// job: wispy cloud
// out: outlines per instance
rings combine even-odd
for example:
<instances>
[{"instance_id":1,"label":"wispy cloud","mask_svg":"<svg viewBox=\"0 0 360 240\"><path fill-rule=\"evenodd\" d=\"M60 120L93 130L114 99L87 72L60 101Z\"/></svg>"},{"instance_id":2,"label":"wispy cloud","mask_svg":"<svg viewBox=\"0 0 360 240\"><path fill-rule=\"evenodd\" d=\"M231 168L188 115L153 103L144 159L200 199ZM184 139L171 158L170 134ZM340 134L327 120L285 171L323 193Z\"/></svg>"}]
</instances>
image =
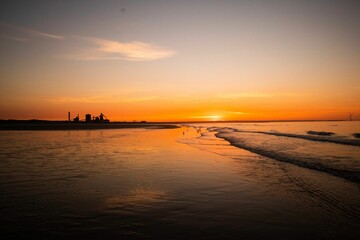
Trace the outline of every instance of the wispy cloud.
<instances>
[{"instance_id":1,"label":"wispy cloud","mask_svg":"<svg viewBox=\"0 0 360 240\"><path fill-rule=\"evenodd\" d=\"M77 36L64 36L36 30L15 25L0 22L0 38L23 42L31 41L37 38L42 38L56 40L67 40L67 42L78 44L78 47L72 49L70 53L58 54L55 57L64 59L86 61L103 60L116 60L139 61L148 61L168 58L176 54L176 51L154 44L138 41L123 42L100 38Z\"/></svg>"},{"instance_id":2,"label":"wispy cloud","mask_svg":"<svg viewBox=\"0 0 360 240\"><path fill-rule=\"evenodd\" d=\"M56 40L63 40L67 37L61 35L49 34L51 33L44 32L29 28L21 27L16 25L4 23L0 23L0 27L1 35L4 38L22 42L29 41L35 38L44 38Z\"/></svg>"},{"instance_id":3,"label":"wispy cloud","mask_svg":"<svg viewBox=\"0 0 360 240\"><path fill-rule=\"evenodd\" d=\"M159 98L158 96L149 96L135 97L137 96L131 97L132 96L124 97L118 97L114 95L107 95L105 96L95 96L97 97L89 96L74 97L68 96L61 96L48 99L49 102L57 104L78 103L86 103L84 104L91 103L131 103L146 102L155 100Z\"/></svg>"},{"instance_id":4,"label":"wispy cloud","mask_svg":"<svg viewBox=\"0 0 360 240\"><path fill-rule=\"evenodd\" d=\"M171 56L175 54L175 52L171 50L166 49L162 47L154 45L147 43L135 41L126 43L116 41L112 41L101 39L94 39L94 41L99 47L98 49L103 52L110 53L119 54L121 58L122 56L128 60L140 61L143 60L152 60L166 58Z\"/></svg>"},{"instance_id":5,"label":"wispy cloud","mask_svg":"<svg viewBox=\"0 0 360 240\"><path fill-rule=\"evenodd\" d=\"M19 37L9 35L5 34L1 34L1 38L3 38L17 41L22 42L26 42L31 40L29 38Z\"/></svg>"},{"instance_id":6,"label":"wispy cloud","mask_svg":"<svg viewBox=\"0 0 360 240\"><path fill-rule=\"evenodd\" d=\"M160 98L157 96L145 96L143 97L131 97L122 99L122 100L120 101L129 103L132 102L143 102L152 101Z\"/></svg>"},{"instance_id":7,"label":"wispy cloud","mask_svg":"<svg viewBox=\"0 0 360 240\"><path fill-rule=\"evenodd\" d=\"M60 96L62 97L57 97L49 99L50 102L58 104L75 103L102 103L109 102L108 99L101 97L78 97Z\"/></svg>"},{"instance_id":8,"label":"wispy cloud","mask_svg":"<svg viewBox=\"0 0 360 240\"><path fill-rule=\"evenodd\" d=\"M80 37L74 37L79 40L82 40L86 46L88 47L80 50L77 50L73 53L67 54L63 54L56 57L77 60L89 61L98 60L117 60L140 61L147 61L168 58L174 55L176 52L160 46L153 44L138 41L124 42L117 41L98 38Z\"/></svg>"},{"instance_id":9,"label":"wispy cloud","mask_svg":"<svg viewBox=\"0 0 360 240\"><path fill-rule=\"evenodd\" d=\"M241 115L243 115L250 114L246 112L232 111L225 111L225 113L230 114Z\"/></svg>"},{"instance_id":10,"label":"wispy cloud","mask_svg":"<svg viewBox=\"0 0 360 240\"><path fill-rule=\"evenodd\" d=\"M220 93L219 98L230 99L248 98L268 98L273 96L274 95L263 93L245 92L241 93L231 93L221 94Z\"/></svg>"},{"instance_id":11,"label":"wispy cloud","mask_svg":"<svg viewBox=\"0 0 360 240\"><path fill-rule=\"evenodd\" d=\"M303 96L303 94L295 93L276 93L268 94L270 93L252 92L243 92L241 93L226 93L220 94L219 93L218 98L222 99L226 99L235 100L245 98L263 98L282 97L296 97Z\"/></svg>"},{"instance_id":12,"label":"wispy cloud","mask_svg":"<svg viewBox=\"0 0 360 240\"><path fill-rule=\"evenodd\" d=\"M57 40L63 40L67 37L64 36L51 34L43 32L33 30L29 30L28 28L27 32L28 31L35 36L37 36L49 38Z\"/></svg>"}]
</instances>

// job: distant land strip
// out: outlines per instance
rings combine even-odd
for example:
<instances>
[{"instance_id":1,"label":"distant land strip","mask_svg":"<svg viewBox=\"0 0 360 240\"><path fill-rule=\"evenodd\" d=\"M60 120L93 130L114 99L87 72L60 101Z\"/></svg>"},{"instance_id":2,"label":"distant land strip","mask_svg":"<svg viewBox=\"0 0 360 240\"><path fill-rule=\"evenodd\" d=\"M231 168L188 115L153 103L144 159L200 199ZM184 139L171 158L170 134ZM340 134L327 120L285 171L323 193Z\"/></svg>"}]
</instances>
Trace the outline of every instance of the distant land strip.
<instances>
[{"instance_id":1,"label":"distant land strip","mask_svg":"<svg viewBox=\"0 0 360 240\"><path fill-rule=\"evenodd\" d=\"M179 126L172 124L151 123L131 122L124 122L102 123L79 123L59 121L33 121L0 121L0 130L84 130L109 129L132 128L160 129L168 129L179 128Z\"/></svg>"}]
</instances>

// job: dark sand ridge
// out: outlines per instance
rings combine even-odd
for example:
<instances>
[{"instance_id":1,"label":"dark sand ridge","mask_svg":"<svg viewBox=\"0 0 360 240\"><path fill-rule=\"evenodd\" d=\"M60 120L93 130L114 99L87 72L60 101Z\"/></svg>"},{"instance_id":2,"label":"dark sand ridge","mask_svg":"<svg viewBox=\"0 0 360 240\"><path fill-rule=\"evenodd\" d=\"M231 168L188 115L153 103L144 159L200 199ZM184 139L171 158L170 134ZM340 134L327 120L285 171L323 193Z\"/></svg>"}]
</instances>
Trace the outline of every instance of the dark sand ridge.
<instances>
[{"instance_id":1,"label":"dark sand ridge","mask_svg":"<svg viewBox=\"0 0 360 240\"><path fill-rule=\"evenodd\" d=\"M178 126L174 124L149 123L125 123L127 122L121 123L115 123L117 122L111 123L82 123L47 121L4 121L0 123L0 130L80 130L103 129L108 129L131 128L142 128L161 129L165 129L178 128Z\"/></svg>"}]
</instances>

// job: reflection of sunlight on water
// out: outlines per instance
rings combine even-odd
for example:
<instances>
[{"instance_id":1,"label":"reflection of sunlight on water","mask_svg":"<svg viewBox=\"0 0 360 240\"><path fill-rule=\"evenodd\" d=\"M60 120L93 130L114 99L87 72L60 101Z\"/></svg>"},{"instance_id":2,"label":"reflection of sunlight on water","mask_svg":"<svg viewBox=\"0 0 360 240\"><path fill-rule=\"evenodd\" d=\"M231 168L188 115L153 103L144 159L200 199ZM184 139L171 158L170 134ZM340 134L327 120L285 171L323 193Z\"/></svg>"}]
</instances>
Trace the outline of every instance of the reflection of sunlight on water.
<instances>
[{"instance_id":1,"label":"reflection of sunlight on water","mask_svg":"<svg viewBox=\"0 0 360 240\"><path fill-rule=\"evenodd\" d=\"M130 146L123 149L125 149L125 150L130 152L135 151L138 153L142 152L144 153L155 152L156 150L152 147L148 147L134 146Z\"/></svg>"},{"instance_id":2,"label":"reflection of sunlight on water","mask_svg":"<svg viewBox=\"0 0 360 240\"><path fill-rule=\"evenodd\" d=\"M163 199L166 195L165 191L160 190L141 188L136 188L123 195L110 197L105 200L105 207L108 208L114 208L125 205L138 205L147 204L159 201Z\"/></svg>"}]
</instances>

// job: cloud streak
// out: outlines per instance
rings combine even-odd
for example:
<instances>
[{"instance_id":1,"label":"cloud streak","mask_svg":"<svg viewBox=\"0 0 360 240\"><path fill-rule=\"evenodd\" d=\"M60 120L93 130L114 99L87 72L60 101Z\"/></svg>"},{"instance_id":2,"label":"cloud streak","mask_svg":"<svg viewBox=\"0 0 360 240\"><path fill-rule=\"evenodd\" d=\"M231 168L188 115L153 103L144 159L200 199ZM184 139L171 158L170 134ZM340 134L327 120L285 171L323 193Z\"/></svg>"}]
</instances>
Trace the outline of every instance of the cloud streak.
<instances>
[{"instance_id":1,"label":"cloud streak","mask_svg":"<svg viewBox=\"0 0 360 240\"><path fill-rule=\"evenodd\" d=\"M122 57L126 58L128 60L139 61L160 59L169 57L175 54L175 52L171 50L166 49L162 47L154 45L147 43L135 41L126 43L101 39L95 39L93 40L98 46L98 50L105 53L118 54Z\"/></svg>"},{"instance_id":2,"label":"cloud streak","mask_svg":"<svg viewBox=\"0 0 360 240\"><path fill-rule=\"evenodd\" d=\"M83 41L86 46L90 45L90 47L78 50L73 53L60 55L56 57L83 61L106 60L116 60L139 61L148 61L161 59L168 58L176 54L176 52L160 46L148 43L138 41L124 42L98 38L82 37L73 37L79 40Z\"/></svg>"},{"instance_id":3,"label":"cloud streak","mask_svg":"<svg viewBox=\"0 0 360 240\"><path fill-rule=\"evenodd\" d=\"M28 42L37 38L41 38L55 40L68 40L66 42L78 44L78 47L71 50L71 53L61 54L57 55L54 57L72 60L86 61L115 60L138 61L148 61L168 58L176 54L176 52L167 48L153 44L140 41L123 42L100 38L77 36L64 36L36 30L5 23L0 23L0 34L1 38L19 42Z\"/></svg>"},{"instance_id":4,"label":"cloud streak","mask_svg":"<svg viewBox=\"0 0 360 240\"><path fill-rule=\"evenodd\" d=\"M227 99L231 99L248 98L268 98L273 96L274 95L263 93L245 92L241 93L233 93L221 94L220 93L219 98Z\"/></svg>"},{"instance_id":5,"label":"cloud streak","mask_svg":"<svg viewBox=\"0 0 360 240\"><path fill-rule=\"evenodd\" d=\"M243 115L250 114L246 112L232 111L225 111L225 113L230 114L241 115Z\"/></svg>"},{"instance_id":6,"label":"cloud streak","mask_svg":"<svg viewBox=\"0 0 360 240\"><path fill-rule=\"evenodd\" d=\"M283 97L296 97L303 96L303 94L293 93L276 93L268 94L270 93L252 92L244 92L240 93L232 93L220 94L219 93L218 98L223 99L228 99L232 100L243 99L248 98L246 99L255 98L264 98Z\"/></svg>"},{"instance_id":7,"label":"cloud streak","mask_svg":"<svg viewBox=\"0 0 360 240\"><path fill-rule=\"evenodd\" d=\"M48 38L56 40L63 40L67 37L64 36L52 34L47 33L34 30L27 29L28 32L33 35L36 36Z\"/></svg>"},{"instance_id":8,"label":"cloud streak","mask_svg":"<svg viewBox=\"0 0 360 240\"><path fill-rule=\"evenodd\" d=\"M65 36L52 34L28 28L26 28L10 24L4 23L0 23L1 35L4 38L22 42L29 41L35 38L44 38L56 40L63 40L67 38Z\"/></svg>"},{"instance_id":9,"label":"cloud streak","mask_svg":"<svg viewBox=\"0 0 360 240\"><path fill-rule=\"evenodd\" d=\"M107 96L98 96L94 97L90 96L75 97L67 96L61 96L48 99L49 102L56 104L62 104L83 103L87 104L102 103L135 103L153 101L159 99L159 97L158 96L154 96L130 97L132 96L124 97L111 96L105 95Z\"/></svg>"}]
</instances>

